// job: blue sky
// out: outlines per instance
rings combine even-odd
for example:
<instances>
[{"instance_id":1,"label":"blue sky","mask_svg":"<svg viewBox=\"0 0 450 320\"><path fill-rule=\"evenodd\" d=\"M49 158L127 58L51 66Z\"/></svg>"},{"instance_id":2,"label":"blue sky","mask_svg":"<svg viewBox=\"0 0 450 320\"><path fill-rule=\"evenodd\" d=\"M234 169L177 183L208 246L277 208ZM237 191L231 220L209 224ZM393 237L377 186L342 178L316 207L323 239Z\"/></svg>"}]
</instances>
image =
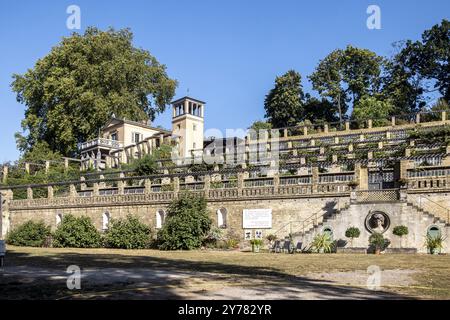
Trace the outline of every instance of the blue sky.
<instances>
[{"instance_id":1,"label":"blue sky","mask_svg":"<svg viewBox=\"0 0 450 320\"><path fill-rule=\"evenodd\" d=\"M205 114L205 129L247 128L254 120L263 119L264 113L263 105L264 97L273 85L274 78L292 68L302 73L304 89L309 92L311 88L305 77L313 71L319 60L336 48L342 48L349 44L370 49L381 55L390 55L392 42L405 39L418 39L423 31L445 18L449 20L450 0L410 1L351 0L343 1L233 0L221 1L206 0L176 1L172 0L122 1L55 1L0 1L0 108L0 162L17 159L20 155L15 146L14 133L20 130L20 123L24 114L25 106L18 103L10 88L12 73L23 73L60 41L61 37L70 35L72 31L66 28L66 8L73 3L81 8L81 33L88 26L94 26L104 29L111 26L117 29L128 27L135 33L134 45L149 50L160 62L166 64L169 75L179 81L176 97L184 96L189 88L189 95L207 102ZM381 8L381 30L369 30L366 26L367 8L372 3ZM156 118L155 124L171 128L170 112L168 111Z\"/></svg>"}]
</instances>

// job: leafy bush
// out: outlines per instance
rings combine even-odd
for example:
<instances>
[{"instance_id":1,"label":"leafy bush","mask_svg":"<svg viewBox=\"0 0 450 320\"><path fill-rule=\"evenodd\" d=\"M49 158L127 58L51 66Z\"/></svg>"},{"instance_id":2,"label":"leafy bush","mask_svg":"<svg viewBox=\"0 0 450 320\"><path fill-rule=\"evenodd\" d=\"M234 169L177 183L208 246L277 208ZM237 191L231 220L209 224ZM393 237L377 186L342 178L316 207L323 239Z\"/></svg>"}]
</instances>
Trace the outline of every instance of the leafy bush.
<instances>
[{"instance_id":1,"label":"leafy bush","mask_svg":"<svg viewBox=\"0 0 450 320\"><path fill-rule=\"evenodd\" d=\"M35 222L31 220L21 225L9 232L6 239L6 243L11 245L22 246L39 247L43 246L46 240L51 234L50 227L45 225L43 221Z\"/></svg>"},{"instance_id":2,"label":"leafy bush","mask_svg":"<svg viewBox=\"0 0 450 320\"><path fill-rule=\"evenodd\" d=\"M311 244L312 250L313 248L315 252L325 252L329 253L332 251L333 243L331 236L327 233L323 233L321 234L317 234L314 238Z\"/></svg>"},{"instance_id":3,"label":"leafy bush","mask_svg":"<svg viewBox=\"0 0 450 320\"><path fill-rule=\"evenodd\" d=\"M193 197L187 193L178 199L173 201L168 208L166 221L163 226L159 231L157 236L159 245L159 249L164 250L195 249L200 247L203 240L210 230L211 224L211 220L208 215L205 198L199 197Z\"/></svg>"},{"instance_id":4,"label":"leafy bush","mask_svg":"<svg viewBox=\"0 0 450 320\"><path fill-rule=\"evenodd\" d=\"M270 235L266 235L268 236L266 237L269 242L275 241L277 238L278 237L274 234L268 234Z\"/></svg>"},{"instance_id":5,"label":"leafy bush","mask_svg":"<svg viewBox=\"0 0 450 320\"><path fill-rule=\"evenodd\" d=\"M250 244L253 246L261 247L263 245L263 241L260 239L252 239L251 241L250 239Z\"/></svg>"},{"instance_id":6,"label":"leafy bush","mask_svg":"<svg viewBox=\"0 0 450 320\"><path fill-rule=\"evenodd\" d=\"M350 227L346 230L345 235L348 238L354 239L352 238L358 238L360 235L360 230L356 227Z\"/></svg>"},{"instance_id":7,"label":"leafy bush","mask_svg":"<svg viewBox=\"0 0 450 320\"><path fill-rule=\"evenodd\" d=\"M149 248L152 240L151 231L150 227L141 222L138 218L131 215L129 215L124 219L111 219L108 230L106 231L104 240L105 246L112 248L135 249L140 249Z\"/></svg>"},{"instance_id":8,"label":"leafy bush","mask_svg":"<svg viewBox=\"0 0 450 320\"><path fill-rule=\"evenodd\" d=\"M393 234L397 236L401 237L408 234L409 231L407 227L403 225L401 225L393 228Z\"/></svg>"},{"instance_id":9,"label":"leafy bush","mask_svg":"<svg viewBox=\"0 0 450 320\"><path fill-rule=\"evenodd\" d=\"M77 217L69 214L64 216L53 236L53 245L56 247L64 247L87 248L101 247L101 236L92 223L90 218L85 216Z\"/></svg>"},{"instance_id":10,"label":"leafy bush","mask_svg":"<svg viewBox=\"0 0 450 320\"><path fill-rule=\"evenodd\" d=\"M374 247L375 250L384 250L389 244L389 240L385 239L381 233L374 232L369 238L369 244Z\"/></svg>"},{"instance_id":11,"label":"leafy bush","mask_svg":"<svg viewBox=\"0 0 450 320\"><path fill-rule=\"evenodd\" d=\"M223 240L223 230L220 228L216 227L212 227L209 231L208 233L205 237L203 241L205 246L211 247L215 247L218 243L218 242Z\"/></svg>"}]
</instances>

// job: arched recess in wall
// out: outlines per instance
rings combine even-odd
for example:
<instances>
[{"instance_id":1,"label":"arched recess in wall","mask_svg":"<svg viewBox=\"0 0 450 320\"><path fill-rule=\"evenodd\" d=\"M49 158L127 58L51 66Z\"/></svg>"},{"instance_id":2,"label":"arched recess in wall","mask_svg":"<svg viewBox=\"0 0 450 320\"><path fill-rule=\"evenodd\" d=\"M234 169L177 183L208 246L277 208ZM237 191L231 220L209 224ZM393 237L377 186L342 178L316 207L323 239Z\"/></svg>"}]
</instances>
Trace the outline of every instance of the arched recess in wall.
<instances>
[{"instance_id":1,"label":"arched recess in wall","mask_svg":"<svg viewBox=\"0 0 450 320\"><path fill-rule=\"evenodd\" d=\"M110 220L110 213L106 211L102 215L102 230L105 231L108 229Z\"/></svg>"},{"instance_id":2,"label":"arched recess in wall","mask_svg":"<svg viewBox=\"0 0 450 320\"><path fill-rule=\"evenodd\" d=\"M333 231L331 227L328 226L324 228L323 231L324 234L329 234L327 235L331 238L329 239L333 239Z\"/></svg>"},{"instance_id":3,"label":"arched recess in wall","mask_svg":"<svg viewBox=\"0 0 450 320\"><path fill-rule=\"evenodd\" d=\"M439 227L435 225L433 225L429 227L427 231L427 235L434 238L437 237L439 237L441 235L441 231Z\"/></svg>"},{"instance_id":4,"label":"arched recess in wall","mask_svg":"<svg viewBox=\"0 0 450 320\"><path fill-rule=\"evenodd\" d=\"M162 228L162 226L164 223L166 215L165 211L161 209L158 209L156 212L156 227L157 229Z\"/></svg>"},{"instance_id":5,"label":"arched recess in wall","mask_svg":"<svg viewBox=\"0 0 450 320\"><path fill-rule=\"evenodd\" d=\"M57 213L56 216L56 226L60 226L59 225L62 221L63 217L62 213Z\"/></svg>"},{"instance_id":6,"label":"arched recess in wall","mask_svg":"<svg viewBox=\"0 0 450 320\"><path fill-rule=\"evenodd\" d=\"M226 228L227 226L227 209L225 208L221 208L217 210L217 219L218 227L221 228Z\"/></svg>"}]
</instances>

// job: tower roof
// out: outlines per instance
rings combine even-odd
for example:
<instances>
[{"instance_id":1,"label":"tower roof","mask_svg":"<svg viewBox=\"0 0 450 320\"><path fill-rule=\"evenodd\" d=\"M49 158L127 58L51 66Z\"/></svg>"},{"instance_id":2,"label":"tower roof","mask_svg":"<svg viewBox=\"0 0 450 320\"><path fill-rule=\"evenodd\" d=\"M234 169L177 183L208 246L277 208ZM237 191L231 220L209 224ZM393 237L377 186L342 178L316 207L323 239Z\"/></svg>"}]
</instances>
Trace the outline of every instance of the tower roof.
<instances>
[{"instance_id":1,"label":"tower roof","mask_svg":"<svg viewBox=\"0 0 450 320\"><path fill-rule=\"evenodd\" d=\"M206 102L193 98L192 98L188 96L184 96L184 97L177 99L171 102L171 104L174 104L185 100L189 100L203 104L206 104Z\"/></svg>"}]
</instances>

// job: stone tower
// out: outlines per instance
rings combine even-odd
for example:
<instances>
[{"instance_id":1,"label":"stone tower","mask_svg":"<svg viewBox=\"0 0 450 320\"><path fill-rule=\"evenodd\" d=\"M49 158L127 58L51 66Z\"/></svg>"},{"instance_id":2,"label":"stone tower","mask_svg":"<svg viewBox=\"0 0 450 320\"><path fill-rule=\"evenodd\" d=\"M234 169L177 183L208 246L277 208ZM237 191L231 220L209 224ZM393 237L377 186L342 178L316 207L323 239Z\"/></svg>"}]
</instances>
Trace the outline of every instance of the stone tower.
<instances>
[{"instance_id":1,"label":"stone tower","mask_svg":"<svg viewBox=\"0 0 450 320\"><path fill-rule=\"evenodd\" d=\"M204 117L204 108L205 102L185 96L185 97L179 99L172 102L172 134L178 137L179 153L179 157L183 158L187 158L193 155L200 156L203 150Z\"/></svg>"}]
</instances>

